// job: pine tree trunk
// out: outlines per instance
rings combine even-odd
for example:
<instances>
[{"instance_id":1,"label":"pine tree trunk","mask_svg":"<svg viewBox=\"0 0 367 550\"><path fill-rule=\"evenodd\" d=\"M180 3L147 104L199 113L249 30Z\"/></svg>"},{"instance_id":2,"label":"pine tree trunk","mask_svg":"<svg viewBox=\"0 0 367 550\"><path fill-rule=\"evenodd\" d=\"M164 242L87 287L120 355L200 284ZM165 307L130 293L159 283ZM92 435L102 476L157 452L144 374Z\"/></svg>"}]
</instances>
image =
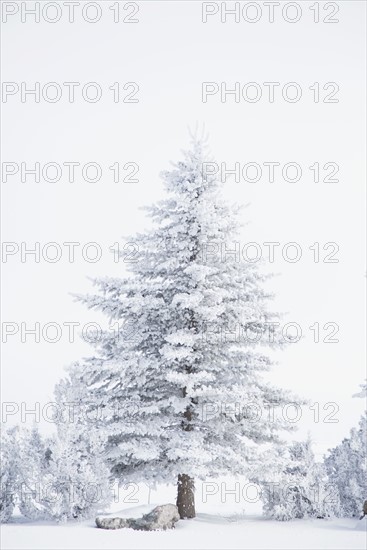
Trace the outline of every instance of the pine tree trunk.
<instances>
[{"instance_id":1,"label":"pine tree trunk","mask_svg":"<svg viewBox=\"0 0 367 550\"><path fill-rule=\"evenodd\" d=\"M177 498L176 505L177 505L179 514L181 519L190 519L196 516L195 510L194 487L194 479L189 476L185 474L180 474L178 477L178 483Z\"/></svg>"}]
</instances>

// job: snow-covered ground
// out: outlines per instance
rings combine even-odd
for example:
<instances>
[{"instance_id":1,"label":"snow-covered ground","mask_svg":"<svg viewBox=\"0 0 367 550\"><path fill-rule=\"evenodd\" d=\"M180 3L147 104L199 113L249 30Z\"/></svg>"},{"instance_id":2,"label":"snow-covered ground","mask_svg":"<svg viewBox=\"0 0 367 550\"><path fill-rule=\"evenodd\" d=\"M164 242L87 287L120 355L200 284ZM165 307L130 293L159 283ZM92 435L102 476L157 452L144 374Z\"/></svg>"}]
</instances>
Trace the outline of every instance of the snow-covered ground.
<instances>
[{"instance_id":1,"label":"snow-covered ground","mask_svg":"<svg viewBox=\"0 0 367 550\"><path fill-rule=\"evenodd\" d=\"M11 522L1 526L1 547L5 550L35 549L39 550L154 549L212 549L285 550L289 549L310 550L357 550L366 548L367 536L367 520L336 519L332 520L296 520L289 522L278 522L265 519L261 514L261 503L236 502L233 494L224 495L220 490L214 495L208 495L204 503L202 485L197 484L196 495L197 518L190 520L180 521L174 530L163 532L142 532L126 529L112 531L97 529L93 520L76 523L58 524L42 522L30 522L16 515ZM119 495L119 500L112 508L111 516L138 517L149 511L156 505L170 502L174 503L175 487L161 487L149 495L146 488L139 486L139 490L133 495L130 487ZM139 505L127 504L129 500L137 500Z\"/></svg>"},{"instance_id":2,"label":"snow-covered ground","mask_svg":"<svg viewBox=\"0 0 367 550\"><path fill-rule=\"evenodd\" d=\"M59 525L16 521L2 526L1 545L4 550L17 549L57 550L75 549L161 549L259 549L296 549L309 550L314 549L343 550L350 549L354 550L366 548L367 533L365 521L342 519L326 521L322 520L297 520L285 523L265 520L260 516L249 515L226 517L213 513L198 513L194 520L179 521L175 530L160 532L141 532L128 529L112 531L97 529L92 520L76 524L67 524ZM139 513L148 511L140 507Z\"/></svg>"}]
</instances>

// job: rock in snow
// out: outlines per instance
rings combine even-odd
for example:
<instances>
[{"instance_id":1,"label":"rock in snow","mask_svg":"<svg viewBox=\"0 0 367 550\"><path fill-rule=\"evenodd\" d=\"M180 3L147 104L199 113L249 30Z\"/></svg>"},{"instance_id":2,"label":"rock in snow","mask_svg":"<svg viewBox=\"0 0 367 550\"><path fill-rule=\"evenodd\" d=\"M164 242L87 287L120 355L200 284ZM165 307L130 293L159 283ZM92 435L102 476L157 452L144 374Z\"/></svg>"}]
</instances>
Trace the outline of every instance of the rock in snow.
<instances>
[{"instance_id":1,"label":"rock in snow","mask_svg":"<svg viewBox=\"0 0 367 550\"><path fill-rule=\"evenodd\" d=\"M122 518L101 518L97 517L95 521L98 528L107 529L118 529L122 528L127 527L129 526L128 521L130 521Z\"/></svg>"},{"instance_id":2,"label":"rock in snow","mask_svg":"<svg viewBox=\"0 0 367 550\"><path fill-rule=\"evenodd\" d=\"M96 518L96 524L98 528L109 529L118 529L128 527L137 530L141 530L150 531L171 529L175 527L175 523L180 519L177 506L170 504L158 506L149 513L142 516L142 518L135 519L131 518L126 519L120 518Z\"/></svg>"}]
</instances>

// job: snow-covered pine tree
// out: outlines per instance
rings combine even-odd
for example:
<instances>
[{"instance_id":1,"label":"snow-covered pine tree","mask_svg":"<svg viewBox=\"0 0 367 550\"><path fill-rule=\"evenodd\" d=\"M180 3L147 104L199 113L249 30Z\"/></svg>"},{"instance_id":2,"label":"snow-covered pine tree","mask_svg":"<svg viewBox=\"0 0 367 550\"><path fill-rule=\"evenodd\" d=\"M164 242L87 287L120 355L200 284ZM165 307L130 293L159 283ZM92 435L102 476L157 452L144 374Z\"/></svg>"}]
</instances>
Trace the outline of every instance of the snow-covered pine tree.
<instances>
[{"instance_id":1,"label":"snow-covered pine tree","mask_svg":"<svg viewBox=\"0 0 367 550\"><path fill-rule=\"evenodd\" d=\"M112 323L120 322L119 336L107 330L99 340L98 353L84 363L83 380L88 385L89 399L104 412L100 425L106 439L106 452L114 475L122 480L171 483L176 479L178 483L177 502L181 518L195 517L194 479L225 474L246 474L259 457L258 451L260 444L278 441L278 429L291 427L284 419L268 421L266 408L281 406L295 398L265 382L261 374L271 367L272 361L264 353L264 347L281 345L280 339L269 326L278 317L268 311L269 294L263 288L264 276L259 273L256 263L245 261L240 255L238 209L227 206L219 195L219 183L213 175L206 175L202 165L209 160L202 141L194 139L192 147L172 169L162 174L169 197L148 209L155 226L151 231L130 240L139 251L130 265L132 274L125 279L105 278L94 281L100 293L78 297L86 306L104 312ZM254 422L254 405L260 413Z\"/></svg>"},{"instance_id":2,"label":"snow-covered pine tree","mask_svg":"<svg viewBox=\"0 0 367 550\"><path fill-rule=\"evenodd\" d=\"M337 489L339 494L340 505L338 515L345 517L359 517L362 509L363 503L366 499L367 481L367 417L365 413L360 420L358 428L352 428L349 438L345 438L339 445L329 451L325 459L325 467L328 474L329 480Z\"/></svg>"}]
</instances>

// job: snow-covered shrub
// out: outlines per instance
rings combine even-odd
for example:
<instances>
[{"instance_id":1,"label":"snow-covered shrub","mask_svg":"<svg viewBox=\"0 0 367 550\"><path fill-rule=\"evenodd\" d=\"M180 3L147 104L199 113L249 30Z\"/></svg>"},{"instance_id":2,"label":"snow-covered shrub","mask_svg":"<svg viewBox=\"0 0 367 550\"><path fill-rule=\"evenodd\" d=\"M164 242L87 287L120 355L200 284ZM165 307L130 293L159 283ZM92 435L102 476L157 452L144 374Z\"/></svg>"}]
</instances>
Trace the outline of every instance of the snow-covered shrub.
<instances>
[{"instance_id":1,"label":"snow-covered shrub","mask_svg":"<svg viewBox=\"0 0 367 550\"><path fill-rule=\"evenodd\" d=\"M361 390L357 393L353 395L353 397L366 398L367 398L367 383L364 383L360 385Z\"/></svg>"},{"instance_id":2,"label":"snow-covered shrub","mask_svg":"<svg viewBox=\"0 0 367 550\"><path fill-rule=\"evenodd\" d=\"M329 452L325 459L325 466L329 479L330 483L336 486L339 494L340 506L337 514L342 517L356 517L360 516L364 500L367 498L367 466L366 462L367 458L367 420L366 415L363 415L360 420L358 428L353 428L350 433L350 437L345 439L336 447Z\"/></svg>"},{"instance_id":3,"label":"snow-covered shrub","mask_svg":"<svg viewBox=\"0 0 367 550\"><path fill-rule=\"evenodd\" d=\"M12 485L11 472L6 466L1 473L1 478L0 501L0 523L5 523L9 520L13 513L14 507L14 493L12 489Z\"/></svg>"},{"instance_id":4,"label":"snow-covered shrub","mask_svg":"<svg viewBox=\"0 0 367 550\"><path fill-rule=\"evenodd\" d=\"M275 464L271 480L262 483L263 487L262 493L264 514L268 517L280 521L285 521L309 517L324 518L334 515L334 511L337 504L337 497L335 491L328 483L322 464L316 463L311 446L311 442L308 440L304 442L294 442L285 451L279 450L274 462Z\"/></svg>"}]
</instances>

